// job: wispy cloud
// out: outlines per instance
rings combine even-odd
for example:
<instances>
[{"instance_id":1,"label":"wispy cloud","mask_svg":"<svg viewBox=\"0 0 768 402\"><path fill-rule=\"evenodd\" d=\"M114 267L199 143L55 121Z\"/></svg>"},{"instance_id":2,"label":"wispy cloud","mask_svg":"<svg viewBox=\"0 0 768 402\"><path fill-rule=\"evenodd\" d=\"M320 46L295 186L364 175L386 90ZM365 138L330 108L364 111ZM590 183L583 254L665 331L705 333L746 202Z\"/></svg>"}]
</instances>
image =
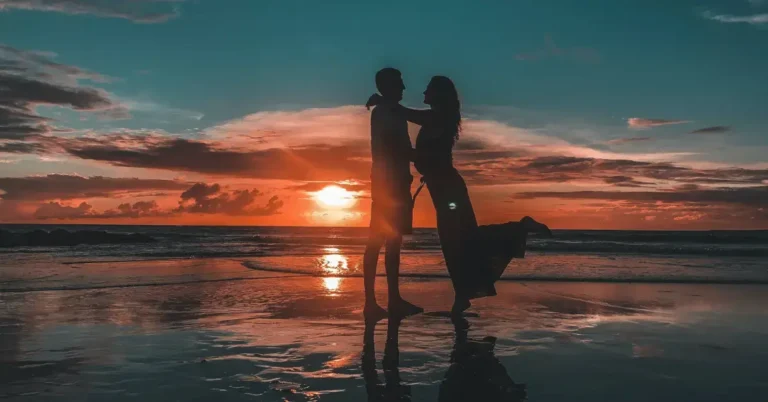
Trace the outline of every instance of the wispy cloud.
<instances>
[{"instance_id":1,"label":"wispy cloud","mask_svg":"<svg viewBox=\"0 0 768 402\"><path fill-rule=\"evenodd\" d=\"M674 120L658 119L654 119L640 118L634 117L627 119L628 127L634 129L646 129L659 126L671 125L688 123L691 121L683 120Z\"/></svg>"},{"instance_id":2,"label":"wispy cloud","mask_svg":"<svg viewBox=\"0 0 768 402\"><path fill-rule=\"evenodd\" d=\"M5 200L18 200L22 201L41 200L112 197L118 194L130 194L150 190L176 190L180 191L188 188L190 184L186 182L170 180L127 178L114 178L97 176L91 177L85 177L77 175L63 174L49 174L44 176L10 177L0 178L0 191L3 192L0 199Z\"/></svg>"},{"instance_id":3,"label":"wispy cloud","mask_svg":"<svg viewBox=\"0 0 768 402\"><path fill-rule=\"evenodd\" d=\"M622 138L606 141L606 144L613 145L620 145L629 143L642 142L647 142L652 140L652 138L648 137L631 137L627 138Z\"/></svg>"},{"instance_id":4,"label":"wispy cloud","mask_svg":"<svg viewBox=\"0 0 768 402\"><path fill-rule=\"evenodd\" d=\"M0 139L23 139L31 136L50 133L55 130L51 123L51 119L42 116L35 110L39 106L57 106L69 108L78 111L95 112L104 117L117 119L130 117L128 111L108 93L102 89L80 85L79 81L84 80L103 82L108 79L104 76L73 66L61 64L51 59L55 55L22 50L0 44L0 120Z\"/></svg>"},{"instance_id":5,"label":"wispy cloud","mask_svg":"<svg viewBox=\"0 0 768 402\"><path fill-rule=\"evenodd\" d=\"M120 102L132 112L146 113L165 118L170 118L196 120L200 120L204 117L204 113L167 106L153 101L147 100L121 99Z\"/></svg>"},{"instance_id":6,"label":"wispy cloud","mask_svg":"<svg viewBox=\"0 0 768 402\"><path fill-rule=\"evenodd\" d=\"M158 23L165 22L179 15L178 3L185 0L0 0L0 11L23 10L28 10L48 12L55 12L73 15L93 15L103 17L126 19L138 23Z\"/></svg>"},{"instance_id":7,"label":"wispy cloud","mask_svg":"<svg viewBox=\"0 0 768 402\"><path fill-rule=\"evenodd\" d=\"M583 199L594 200L633 201L675 203L696 203L703 204L714 203L737 204L754 207L768 207L768 187L748 187L745 188L686 189L669 191L584 191L562 192L526 192L518 194L519 198L527 199L536 198Z\"/></svg>"},{"instance_id":8,"label":"wispy cloud","mask_svg":"<svg viewBox=\"0 0 768 402\"><path fill-rule=\"evenodd\" d=\"M761 25L768 24L768 13L764 13L751 15L745 15L741 16L725 14L716 14L710 11L706 11L701 15L705 18L723 23L743 23L760 26Z\"/></svg>"},{"instance_id":9,"label":"wispy cloud","mask_svg":"<svg viewBox=\"0 0 768 402\"><path fill-rule=\"evenodd\" d=\"M694 130L689 133L693 134L706 134L723 133L727 132L731 129L730 128L726 126L709 126L711 127L706 127Z\"/></svg>"}]
</instances>

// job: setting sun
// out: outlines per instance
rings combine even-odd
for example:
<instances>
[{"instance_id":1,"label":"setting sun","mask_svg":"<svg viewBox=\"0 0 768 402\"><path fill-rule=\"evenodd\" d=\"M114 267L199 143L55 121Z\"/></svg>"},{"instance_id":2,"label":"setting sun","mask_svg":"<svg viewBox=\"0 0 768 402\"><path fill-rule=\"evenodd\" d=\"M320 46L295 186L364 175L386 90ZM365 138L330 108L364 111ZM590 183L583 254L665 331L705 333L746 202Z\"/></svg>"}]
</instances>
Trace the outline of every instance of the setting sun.
<instances>
[{"instance_id":1,"label":"setting sun","mask_svg":"<svg viewBox=\"0 0 768 402\"><path fill-rule=\"evenodd\" d=\"M356 202L356 193L347 190L341 187L334 185L329 185L319 191L312 193L313 199L321 206L328 208L347 208L353 206Z\"/></svg>"}]
</instances>

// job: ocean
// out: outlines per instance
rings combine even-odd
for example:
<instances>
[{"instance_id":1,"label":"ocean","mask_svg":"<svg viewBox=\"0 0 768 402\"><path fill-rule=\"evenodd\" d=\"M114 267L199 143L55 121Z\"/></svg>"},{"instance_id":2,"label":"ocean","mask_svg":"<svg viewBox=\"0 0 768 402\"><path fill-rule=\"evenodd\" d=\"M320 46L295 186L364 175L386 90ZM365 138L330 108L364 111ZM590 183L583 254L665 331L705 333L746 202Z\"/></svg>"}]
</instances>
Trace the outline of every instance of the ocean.
<instances>
[{"instance_id":1,"label":"ocean","mask_svg":"<svg viewBox=\"0 0 768 402\"><path fill-rule=\"evenodd\" d=\"M315 227L220 227L73 225L0 225L1 229L19 232L37 229L98 230L119 233L142 233L157 239L156 243L140 244L83 245L71 247L28 247L0 248L1 265L5 267L37 267L21 270L0 270L0 291L22 291L28 289L59 289L71 286L82 288L84 278L70 278L55 269L56 265L45 264L54 261L65 265L95 263L158 260L223 258L236 260L248 269L328 277L362 276L362 258L367 228ZM691 283L768 283L768 231L636 231L554 230L554 238L529 237L526 259L513 260L501 280ZM438 237L435 229L417 229L403 241L401 276L420 278L447 277L440 250ZM154 281L150 271L140 276L128 276L131 284ZM109 286L120 286L119 278L115 277ZM383 263L378 270L383 273Z\"/></svg>"}]
</instances>

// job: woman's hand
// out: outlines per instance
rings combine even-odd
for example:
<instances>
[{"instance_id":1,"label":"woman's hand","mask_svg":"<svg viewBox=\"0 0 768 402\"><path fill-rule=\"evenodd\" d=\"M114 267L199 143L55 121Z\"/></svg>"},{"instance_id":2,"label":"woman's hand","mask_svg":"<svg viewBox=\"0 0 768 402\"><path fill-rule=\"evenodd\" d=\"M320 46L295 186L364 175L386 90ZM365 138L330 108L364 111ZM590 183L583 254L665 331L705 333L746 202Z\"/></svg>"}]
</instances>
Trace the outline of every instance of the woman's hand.
<instances>
[{"instance_id":1,"label":"woman's hand","mask_svg":"<svg viewBox=\"0 0 768 402\"><path fill-rule=\"evenodd\" d=\"M372 106L377 106L381 102L383 98L380 94L376 93L374 93L374 94L370 96L365 106L369 111Z\"/></svg>"}]
</instances>

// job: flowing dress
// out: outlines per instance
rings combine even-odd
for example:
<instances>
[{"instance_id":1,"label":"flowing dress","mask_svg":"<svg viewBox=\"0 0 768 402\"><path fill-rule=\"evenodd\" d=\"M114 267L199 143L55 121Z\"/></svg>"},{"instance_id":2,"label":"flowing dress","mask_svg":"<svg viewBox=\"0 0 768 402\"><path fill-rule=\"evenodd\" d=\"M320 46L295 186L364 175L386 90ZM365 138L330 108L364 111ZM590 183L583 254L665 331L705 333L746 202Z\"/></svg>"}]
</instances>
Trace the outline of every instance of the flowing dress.
<instances>
[{"instance_id":1,"label":"flowing dress","mask_svg":"<svg viewBox=\"0 0 768 402\"><path fill-rule=\"evenodd\" d=\"M494 284L500 277L512 258L524 258L527 235L520 222L478 226L465 182L453 165L452 152L454 141L449 131L444 130L435 124L425 124L420 130L416 142L414 163L416 168L423 177L432 199L437 215L437 227L444 259L451 278L456 295L468 299L497 295Z\"/></svg>"}]
</instances>

